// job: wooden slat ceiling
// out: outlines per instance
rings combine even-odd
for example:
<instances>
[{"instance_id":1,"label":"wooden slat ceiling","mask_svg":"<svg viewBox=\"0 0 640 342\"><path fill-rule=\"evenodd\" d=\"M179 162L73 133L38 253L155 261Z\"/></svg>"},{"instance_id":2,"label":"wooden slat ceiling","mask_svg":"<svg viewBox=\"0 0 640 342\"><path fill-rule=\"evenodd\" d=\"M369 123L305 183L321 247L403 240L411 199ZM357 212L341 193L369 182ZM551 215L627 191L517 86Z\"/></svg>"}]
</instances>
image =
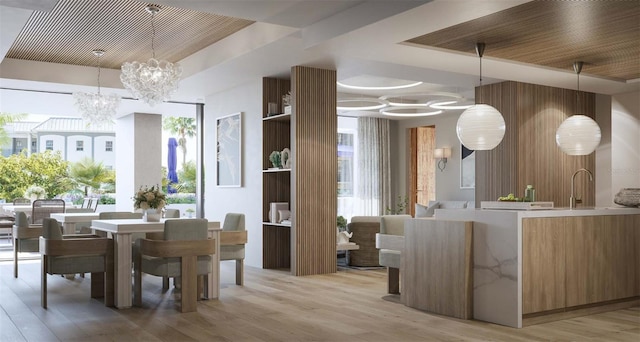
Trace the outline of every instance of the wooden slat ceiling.
<instances>
[{"instance_id":1,"label":"wooden slat ceiling","mask_svg":"<svg viewBox=\"0 0 640 342\"><path fill-rule=\"evenodd\" d=\"M484 56L561 69L572 70L573 61L585 61L583 73L610 79L628 81L640 78L640 1L635 0L627 1L534 1L411 39L404 43L425 47L432 47L474 54L476 41L487 43Z\"/></svg>"},{"instance_id":2,"label":"wooden slat ceiling","mask_svg":"<svg viewBox=\"0 0 640 342\"><path fill-rule=\"evenodd\" d=\"M91 53L95 48L107 51L101 59L101 67L119 69L124 62L145 61L152 57L151 40L152 36L151 15L144 9L149 3L127 0L60 0L51 12L35 11L7 53L6 58L10 58L76 65L96 66L97 58ZM249 20L199 12L172 7L162 6L160 12L154 16L155 35L155 48L156 58L176 62L252 24Z\"/></svg>"}]
</instances>

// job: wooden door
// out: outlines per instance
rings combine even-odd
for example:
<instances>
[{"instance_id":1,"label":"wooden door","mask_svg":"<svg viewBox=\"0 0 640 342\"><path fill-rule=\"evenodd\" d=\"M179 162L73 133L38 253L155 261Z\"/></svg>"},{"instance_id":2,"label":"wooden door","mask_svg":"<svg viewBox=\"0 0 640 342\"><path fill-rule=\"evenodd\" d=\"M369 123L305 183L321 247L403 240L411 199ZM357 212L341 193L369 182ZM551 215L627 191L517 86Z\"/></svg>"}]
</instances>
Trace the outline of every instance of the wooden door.
<instances>
[{"instance_id":1,"label":"wooden door","mask_svg":"<svg viewBox=\"0 0 640 342\"><path fill-rule=\"evenodd\" d=\"M410 128L410 132L409 136L410 142L410 178L408 195L409 199L409 207L407 211L413 216L415 215L414 208L416 203L427 205L430 200L435 200L435 160L433 157L433 152L435 148L435 126L425 126L421 127Z\"/></svg>"}]
</instances>

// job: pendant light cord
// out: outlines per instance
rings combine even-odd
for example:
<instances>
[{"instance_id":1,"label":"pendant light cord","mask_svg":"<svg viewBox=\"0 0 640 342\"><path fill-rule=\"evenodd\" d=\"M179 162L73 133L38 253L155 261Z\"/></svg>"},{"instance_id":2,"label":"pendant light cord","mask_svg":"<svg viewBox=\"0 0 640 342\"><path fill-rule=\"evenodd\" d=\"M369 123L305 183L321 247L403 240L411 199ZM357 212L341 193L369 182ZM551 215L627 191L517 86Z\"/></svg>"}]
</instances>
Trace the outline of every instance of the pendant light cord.
<instances>
[{"instance_id":1,"label":"pendant light cord","mask_svg":"<svg viewBox=\"0 0 640 342\"><path fill-rule=\"evenodd\" d=\"M479 64L479 76L480 82L479 87L482 88L482 58L484 53L485 47L485 43L476 43L476 52L479 58L480 63ZM479 103L482 104L482 89L480 89L480 96Z\"/></svg>"},{"instance_id":2,"label":"pendant light cord","mask_svg":"<svg viewBox=\"0 0 640 342\"><path fill-rule=\"evenodd\" d=\"M155 60L155 49L154 47L155 33L156 35L155 30L154 22L155 12L151 12L151 19L152 37L151 43L152 51L152 56Z\"/></svg>"},{"instance_id":3,"label":"pendant light cord","mask_svg":"<svg viewBox=\"0 0 640 342\"><path fill-rule=\"evenodd\" d=\"M580 74L583 66L583 62L581 61L575 61L573 65L574 71L576 72L577 76L577 81L576 102L576 111L578 111L580 107L580 94L579 96L580 88Z\"/></svg>"},{"instance_id":4,"label":"pendant light cord","mask_svg":"<svg viewBox=\"0 0 640 342\"><path fill-rule=\"evenodd\" d=\"M98 78L97 82L98 86L98 95L100 95L100 91L101 87L100 83L101 69L101 56L98 56Z\"/></svg>"}]
</instances>

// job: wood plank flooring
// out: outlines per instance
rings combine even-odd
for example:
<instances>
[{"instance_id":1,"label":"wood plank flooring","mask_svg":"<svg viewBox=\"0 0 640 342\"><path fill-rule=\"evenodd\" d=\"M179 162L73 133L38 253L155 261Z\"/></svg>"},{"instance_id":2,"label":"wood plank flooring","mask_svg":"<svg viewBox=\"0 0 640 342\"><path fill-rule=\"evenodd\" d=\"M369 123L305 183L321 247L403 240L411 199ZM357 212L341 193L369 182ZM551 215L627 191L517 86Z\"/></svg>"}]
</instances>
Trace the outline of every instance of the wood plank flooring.
<instances>
[{"instance_id":1,"label":"wood plank flooring","mask_svg":"<svg viewBox=\"0 0 640 342\"><path fill-rule=\"evenodd\" d=\"M245 267L245 287L234 285L235 265L231 262L223 262L221 266L221 299L198 302L198 312L181 314L176 308L179 301L173 291L162 293L160 278L148 276L143 277L143 307L121 310L104 307L101 301L90 298L90 278L69 280L58 276L49 276L49 309L45 310L40 307L40 261L25 261L20 263L20 278L12 278L12 262L0 262L0 341L276 341L567 341L640 341L640 307L514 329L478 321L466 321L434 315L406 307L391 300L384 300L386 280L384 271L341 270L337 274L294 277L285 272Z\"/></svg>"}]
</instances>

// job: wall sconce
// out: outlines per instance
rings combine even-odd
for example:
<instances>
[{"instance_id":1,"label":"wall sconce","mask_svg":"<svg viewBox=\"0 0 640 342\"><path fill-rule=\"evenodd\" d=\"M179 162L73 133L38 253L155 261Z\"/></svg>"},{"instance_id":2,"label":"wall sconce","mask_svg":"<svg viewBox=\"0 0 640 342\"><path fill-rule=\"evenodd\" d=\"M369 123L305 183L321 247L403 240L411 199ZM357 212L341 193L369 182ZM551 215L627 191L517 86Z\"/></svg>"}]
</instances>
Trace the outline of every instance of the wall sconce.
<instances>
[{"instance_id":1,"label":"wall sconce","mask_svg":"<svg viewBox=\"0 0 640 342\"><path fill-rule=\"evenodd\" d=\"M449 148L438 148L434 150L434 158L439 159L438 162L437 166L440 170L441 172L445 169L447 161L447 158L451 157L451 149Z\"/></svg>"}]
</instances>

